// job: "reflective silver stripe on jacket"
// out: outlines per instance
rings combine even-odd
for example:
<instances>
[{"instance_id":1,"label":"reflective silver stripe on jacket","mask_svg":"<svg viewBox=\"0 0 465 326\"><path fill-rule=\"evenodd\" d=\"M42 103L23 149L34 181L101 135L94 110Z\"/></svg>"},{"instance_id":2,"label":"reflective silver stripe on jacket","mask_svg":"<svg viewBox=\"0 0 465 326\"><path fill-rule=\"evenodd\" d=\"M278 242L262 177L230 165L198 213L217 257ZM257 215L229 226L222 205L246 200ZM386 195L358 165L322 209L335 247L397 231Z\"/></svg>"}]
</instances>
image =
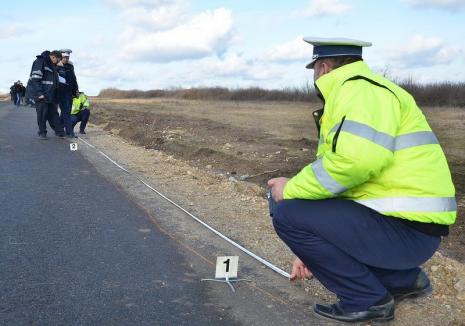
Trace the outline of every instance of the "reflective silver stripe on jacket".
<instances>
[{"instance_id":1,"label":"reflective silver stripe on jacket","mask_svg":"<svg viewBox=\"0 0 465 326\"><path fill-rule=\"evenodd\" d=\"M427 131L423 131L421 132L417 132L406 134L396 137L395 146L395 150L400 150L411 147L423 145L428 144L440 144L433 132Z\"/></svg>"},{"instance_id":2,"label":"reflective silver stripe on jacket","mask_svg":"<svg viewBox=\"0 0 465 326\"><path fill-rule=\"evenodd\" d=\"M53 81L43 81L40 83L44 84L53 85L54 84Z\"/></svg>"},{"instance_id":3,"label":"reflective silver stripe on jacket","mask_svg":"<svg viewBox=\"0 0 465 326\"><path fill-rule=\"evenodd\" d=\"M437 212L441 212L456 211L457 207L455 197L394 197L392 198L371 199L363 200L356 200L356 202L380 212L428 212L432 213Z\"/></svg>"},{"instance_id":4,"label":"reflective silver stripe on jacket","mask_svg":"<svg viewBox=\"0 0 465 326\"><path fill-rule=\"evenodd\" d=\"M35 70L37 71L33 71L32 70L31 75L34 74L41 75L42 77L43 74L41 70Z\"/></svg>"},{"instance_id":5,"label":"reflective silver stripe on jacket","mask_svg":"<svg viewBox=\"0 0 465 326\"><path fill-rule=\"evenodd\" d=\"M394 137L382 132L380 132L373 128L369 126L355 121L349 120L345 120L343 124L342 131L348 132L361 137L369 140L391 151L395 150L394 149L394 145L395 141Z\"/></svg>"},{"instance_id":6,"label":"reflective silver stripe on jacket","mask_svg":"<svg viewBox=\"0 0 465 326\"><path fill-rule=\"evenodd\" d=\"M32 77L30 78L37 79L42 79L42 77L43 76L34 74L30 76Z\"/></svg>"},{"instance_id":7,"label":"reflective silver stripe on jacket","mask_svg":"<svg viewBox=\"0 0 465 326\"><path fill-rule=\"evenodd\" d=\"M43 68L48 71L52 72L54 71L50 68L46 66Z\"/></svg>"},{"instance_id":8,"label":"reflective silver stripe on jacket","mask_svg":"<svg viewBox=\"0 0 465 326\"><path fill-rule=\"evenodd\" d=\"M351 120L345 119L341 131L350 133L368 140L381 146L393 152L407 148L429 144L440 144L432 131L427 131L415 132L394 137L382 132L380 132L373 128L365 124ZM335 132L339 127L341 123L337 123L329 132Z\"/></svg>"},{"instance_id":9,"label":"reflective silver stripe on jacket","mask_svg":"<svg viewBox=\"0 0 465 326\"><path fill-rule=\"evenodd\" d=\"M347 190L348 189L338 183L335 179L330 176L328 172L324 169L322 159L317 159L319 160L314 161L311 166L315 176L322 186L328 190L330 192L335 195L339 194Z\"/></svg>"}]
</instances>

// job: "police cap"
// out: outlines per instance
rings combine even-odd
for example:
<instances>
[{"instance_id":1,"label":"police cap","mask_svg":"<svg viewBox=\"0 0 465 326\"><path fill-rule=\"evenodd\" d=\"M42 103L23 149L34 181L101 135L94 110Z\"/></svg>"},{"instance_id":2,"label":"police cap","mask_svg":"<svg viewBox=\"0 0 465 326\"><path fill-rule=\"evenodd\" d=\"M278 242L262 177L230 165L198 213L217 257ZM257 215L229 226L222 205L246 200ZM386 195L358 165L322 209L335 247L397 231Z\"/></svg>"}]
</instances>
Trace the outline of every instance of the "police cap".
<instances>
[{"instance_id":1,"label":"police cap","mask_svg":"<svg viewBox=\"0 0 465 326\"><path fill-rule=\"evenodd\" d=\"M371 46L372 43L359 40L344 38L329 38L307 37L302 38L304 41L313 45L313 52L312 61L305 67L312 70L315 63L317 59L328 57L347 56L362 57L362 48Z\"/></svg>"},{"instance_id":2,"label":"police cap","mask_svg":"<svg viewBox=\"0 0 465 326\"><path fill-rule=\"evenodd\" d=\"M60 52L61 52L63 56L69 57L72 52L72 50L70 49L61 49Z\"/></svg>"}]
</instances>

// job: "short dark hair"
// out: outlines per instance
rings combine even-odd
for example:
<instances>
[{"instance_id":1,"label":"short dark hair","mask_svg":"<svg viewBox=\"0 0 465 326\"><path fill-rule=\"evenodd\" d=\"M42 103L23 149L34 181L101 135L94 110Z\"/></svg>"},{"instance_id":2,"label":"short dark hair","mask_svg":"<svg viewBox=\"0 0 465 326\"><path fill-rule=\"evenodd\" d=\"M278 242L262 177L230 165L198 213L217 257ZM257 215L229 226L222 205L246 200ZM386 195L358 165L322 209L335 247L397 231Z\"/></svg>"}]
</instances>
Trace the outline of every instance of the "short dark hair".
<instances>
[{"instance_id":1,"label":"short dark hair","mask_svg":"<svg viewBox=\"0 0 465 326\"><path fill-rule=\"evenodd\" d=\"M328 61L331 63L332 69L336 69L342 66L353 63L358 61L362 61L364 60L360 57L352 56L333 56L335 57L330 57L322 58L322 60Z\"/></svg>"},{"instance_id":2,"label":"short dark hair","mask_svg":"<svg viewBox=\"0 0 465 326\"><path fill-rule=\"evenodd\" d=\"M59 59L63 58L62 57L62 56L61 52L57 50L54 50L50 52L50 56L54 56L58 58Z\"/></svg>"}]
</instances>

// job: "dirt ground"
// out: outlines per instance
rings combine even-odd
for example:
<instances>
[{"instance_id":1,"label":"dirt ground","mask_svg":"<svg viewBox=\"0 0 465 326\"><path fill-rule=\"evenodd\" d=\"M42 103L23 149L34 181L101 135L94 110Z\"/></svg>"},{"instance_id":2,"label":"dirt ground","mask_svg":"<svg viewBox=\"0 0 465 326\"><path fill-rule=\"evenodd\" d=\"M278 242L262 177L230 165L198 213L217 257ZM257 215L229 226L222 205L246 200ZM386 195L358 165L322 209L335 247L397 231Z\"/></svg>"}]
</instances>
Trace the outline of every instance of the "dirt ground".
<instances>
[{"instance_id":1,"label":"dirt ground","mask_svg":"<svg viewBox=\"0 0 465 326\"><path fill-rule=\"evenodd\" d=\"M91 121L97 126L91 126L88 136L89 140L121 163L145 178L162 191L216 228L287 271L294 256L276 236L267 215L265 181L274 176L291 176L314 159L317 144L316 129L310 113L320 107L317 103L235 102L191 101L168 99L138 100L117 100L93 99L94 106ZM464 232L465 178L465 110L437 108L429 108L424 110L447 155L456 187L459 206L459 216L448 237L444 240L440 251L424 266L433 281L435 289L432 297L400 305L397 310L396 325L464 325L465 315L465 239ZM315 279L295 285L324 301L335 300Z\"/></svg>"}]
</instances>

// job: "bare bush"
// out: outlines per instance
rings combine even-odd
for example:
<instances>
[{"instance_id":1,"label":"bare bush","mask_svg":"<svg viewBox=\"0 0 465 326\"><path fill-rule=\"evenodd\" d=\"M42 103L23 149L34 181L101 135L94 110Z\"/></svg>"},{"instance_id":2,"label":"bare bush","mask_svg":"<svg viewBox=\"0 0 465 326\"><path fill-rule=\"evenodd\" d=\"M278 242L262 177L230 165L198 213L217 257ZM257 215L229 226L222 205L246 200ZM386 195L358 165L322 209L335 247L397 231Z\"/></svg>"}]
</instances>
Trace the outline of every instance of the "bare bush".
<instances>
[{"instance_id":1,"label":"bare bush","mask_svg":"<svg viewBox=\"0 0 465 326\"><path fill-rule=\"evenodd\" d=\"M229 89L221 87L201 88L161 90L150 90L146 91L136 90L121 90L113 88L104 89L99 93L98 97L119 99L142 98L148 98L167 97L194 100L221 100L244 101L306 101L311 102L317 100L313 86L307 84L299 88L287 88L280 90L269 90L256 87L248 88Z\"/></svg>"},{"instance_id":2,"label":"bare bush","mask_svg":"<svg viewBox=\"0 0 465 326\"><path fill-rule=\"evenodd\" d=\"M104 89L99 93L98 97L120 99L143 98L175 98L193 100L221 100L244 101L296 101L313 102L318 101L314 87L311 83L307 83L300 87L293 87L285 88L280 90L264 89L256 87L231 89L220 87L200 88L159 90L121 90L113 88ZM413 95L417 102L421 106L442 106L465 107L465 83L457 83L447 82L428 84L422 84L416 83L411 79L398 82L399 85Z\"/></svg>"},{"instance_id":3,"label":"bare bush","mask_svg":"<svg viewBox=\"0 0 465 326\"><path fill-rule=\"evenodd\" d=\"M413 95L417 103L421 106L442 106L465 107L465 82L457 83L448 82L424 84L415 83L412 78L399 82L399 85Z\"/></svg>"}]
</instances>

